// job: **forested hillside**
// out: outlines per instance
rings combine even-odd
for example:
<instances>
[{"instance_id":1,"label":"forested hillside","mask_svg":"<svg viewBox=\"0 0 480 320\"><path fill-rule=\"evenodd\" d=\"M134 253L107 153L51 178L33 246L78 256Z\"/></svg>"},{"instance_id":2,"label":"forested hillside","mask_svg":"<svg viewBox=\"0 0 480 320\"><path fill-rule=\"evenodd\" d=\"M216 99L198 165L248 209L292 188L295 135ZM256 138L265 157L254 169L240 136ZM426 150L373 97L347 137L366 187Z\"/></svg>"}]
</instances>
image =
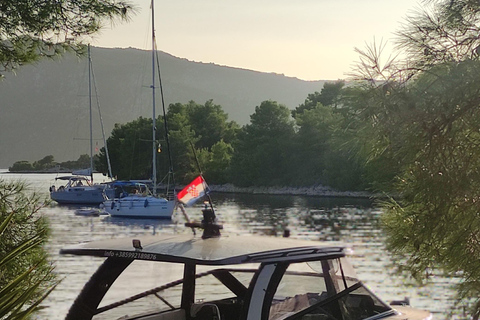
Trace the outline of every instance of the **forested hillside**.
<instances>
[{"instance_id":1,"label":"forested hillside","mask_svg":"<svg viewBox=\"0 0 480 320\"><path fill-rule=\"evenodd\" d=\"M6 168L21 160L32 161L40 159L47 155L53 155L57 161L76 160L81 154L89 154L88 93L88 71L86 58L80 59L71 54L57 60L43 60L37 64L24 66L17 70L17 75L7 74L0 84L0 108L2 112L0 119L0 146L2 153L0 160L0 167ZM321 90L324 81L305 81L280 75L194 62L174 57L165 53L160 53L160 60L163 86L166 104L175 103L186 103L192 100L201 104L211 99L222 106L229 118L241 124L247 123L256 106L265 100L275 100L293 109L303 102L309 93ZM115 123L125 123L140 117L151 117L151 63L150 52L134 49L110 49L93 47L92 54L95 82L106 134L109 135ZM103 145L98 112L94 98L94 137L99 149ZM157 114L161 113L158 100Z\"/></svg>"}]
</instances>

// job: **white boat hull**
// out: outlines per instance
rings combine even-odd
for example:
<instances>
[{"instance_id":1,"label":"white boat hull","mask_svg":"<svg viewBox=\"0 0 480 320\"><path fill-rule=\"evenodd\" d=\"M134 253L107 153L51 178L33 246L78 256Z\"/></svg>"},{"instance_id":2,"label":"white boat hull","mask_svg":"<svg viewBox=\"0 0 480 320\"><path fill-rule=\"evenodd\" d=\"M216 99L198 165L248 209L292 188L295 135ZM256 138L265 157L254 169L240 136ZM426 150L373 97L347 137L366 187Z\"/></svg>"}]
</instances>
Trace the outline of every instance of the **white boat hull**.
<instances>
[{"instance_id":1,"label":"white boat hull","mask_svg":"<svg viewBox=\"0 0 480 320\"><path fill-rule=\"evenodd\" d=\"M175 200L168 200L151 196L128 196L123 198L118 198L106 200L103 204L103 209L113 217L123 217L146 218L161 218L170 219L175 208Z\"/></svg>"}]
</instances>

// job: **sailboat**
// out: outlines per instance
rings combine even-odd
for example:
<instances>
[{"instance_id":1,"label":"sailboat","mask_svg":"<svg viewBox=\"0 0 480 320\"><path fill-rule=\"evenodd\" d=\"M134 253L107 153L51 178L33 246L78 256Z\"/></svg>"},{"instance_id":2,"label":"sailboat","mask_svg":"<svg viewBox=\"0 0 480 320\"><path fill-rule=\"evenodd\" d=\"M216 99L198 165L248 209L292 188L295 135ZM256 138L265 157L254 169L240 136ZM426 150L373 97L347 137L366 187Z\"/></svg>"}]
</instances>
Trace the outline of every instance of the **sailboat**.
<instances>
[{"instance_id":1,"label":"sailboat","mask_svg":"<svg viewBox=\"0 0 480 320\"><path fill-rule=\"evenodd\" d=\"M154 21L154 0L151 1L152 19L152 106L153 111L152 120L152 188L147 183L136 181L118 181L112 185L117 189L116 196L112 199L107 199L103 204L103 209L113 217L146 218L171 218L176 205L175 192L174 188L167 189L167 197L161 197L157 195L157 184L156 155L157 151L156 132L155 90L156 47ZM162 103L164 114L164 121L170 165L167 187L170 183L170 176L173 181L173 173L171 156L168 135L168 130L165 117L165 108L163 98L162 91ZM160 89L161 87L161 77L160 79Z\"/></svg>"},{"instance_id":2,"label":"sailboat","mask_svg":"<svg viewBox=\"0 0 480 320\"><path fill-rule=\"evenodd\" d=\"M65 184L58 187L52 185L49 190L51 199L60 204L98 205L104 202L107 196L108 195L113 194L113 189L110 188L108 184L93 184L93 141L92 118L92 93L91 91L92 85L91 81L92 77L92 63L91 59L90 46L88 46L89 90L89 106L90 128L90 168L80 170L72 172L73 175L56 177L55 181L66 181ZM107 152L107 157L110 176L112 176Z\"/></svg>"}]
</instances>

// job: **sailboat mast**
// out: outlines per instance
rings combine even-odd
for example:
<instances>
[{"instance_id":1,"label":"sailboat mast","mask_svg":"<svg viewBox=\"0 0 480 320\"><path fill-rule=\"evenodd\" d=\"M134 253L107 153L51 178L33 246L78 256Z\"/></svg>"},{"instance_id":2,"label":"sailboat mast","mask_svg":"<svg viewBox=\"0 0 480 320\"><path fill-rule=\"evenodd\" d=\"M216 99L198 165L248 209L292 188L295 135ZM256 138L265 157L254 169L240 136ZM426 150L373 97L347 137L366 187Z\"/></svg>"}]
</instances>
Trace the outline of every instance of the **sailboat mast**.
<instances>
[{"instance_id":1,"label":"sailboat mast","mask_svg":"<svg viewBox=\"0 0 480 320\"><path fill-rule=\"evenodd\" d=\"M89 111L90 131L90 173L91 181L93 184L93 138L92 117L92 106L91 77L91 60L90 45L88 45L88 67L89 91Z\"/></svg>"},{"instance_id":2,"label":"sailboat mast","mask_svg":"<svg viewBox=\"0 0 480 320\"><path fill-rule=\"evenodd\" d=\"M153 98L152 105L153 109L152 124L152 136L153 134L152 141L152 164L153 194L156 195L157 182L156 171L156 153L157 149L156 142L156 121L155 98L155 33L154 4L154 0L151 1L152 21L152 100Z\"/></svg>"}]
</instances>

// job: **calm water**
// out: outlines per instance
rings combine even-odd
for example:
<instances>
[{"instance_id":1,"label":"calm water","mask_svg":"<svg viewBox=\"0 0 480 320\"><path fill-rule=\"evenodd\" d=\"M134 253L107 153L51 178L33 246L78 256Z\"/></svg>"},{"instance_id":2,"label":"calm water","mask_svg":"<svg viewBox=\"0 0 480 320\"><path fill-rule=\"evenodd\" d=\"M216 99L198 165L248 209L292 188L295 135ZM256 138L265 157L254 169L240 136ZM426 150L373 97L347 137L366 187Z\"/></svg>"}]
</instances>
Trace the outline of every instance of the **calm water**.
<instances>
[{"instance_id":1,"label":"calm water","mask_svg":"<svg viewBox=\"0 0 480 320\"><path fill-rule=\"evenodd\" d=\"M291 237L304 239L328 241L341 241L352 247L353 253L350 259L355 267L358 275L367 285L385 301L397 300L408 296L413 307L429 310L435 314L434 319L446 319L445 312L454 303L450 299L453 280L435 276L430 284L421 287L404 285L397 277L390 275L389 256L385 253L383 242L384 238L377 224L381 212L372 206L371 202L365 199L254 195L234 194L214 194L212 196L218 218L224 225L223 233L260 233L269 235L280 234L287 227L291 232ZM183 227L184 219L178 212L172 220L144 220L112 218L108 216L91 217L76 215L75 210L79 208L52 204L41 211L49 219L52 229L52 236L47 248L56 267L56 271L63 280L43 304L48 307L39 315L38 319L63 319L73 301L85 283L103 260L99 258L63 256L58 255L60 248L81 242L144 234L185 233L192 232ZM55 174L10 174L0 172L0 179L24 180L38 193L48 197L48 187L54 182ZM201 212L199 207L186 208L190 218L201 219ZM99 175L96 181L101 182L103 178Z\"/></svg>"}]
</instances>

